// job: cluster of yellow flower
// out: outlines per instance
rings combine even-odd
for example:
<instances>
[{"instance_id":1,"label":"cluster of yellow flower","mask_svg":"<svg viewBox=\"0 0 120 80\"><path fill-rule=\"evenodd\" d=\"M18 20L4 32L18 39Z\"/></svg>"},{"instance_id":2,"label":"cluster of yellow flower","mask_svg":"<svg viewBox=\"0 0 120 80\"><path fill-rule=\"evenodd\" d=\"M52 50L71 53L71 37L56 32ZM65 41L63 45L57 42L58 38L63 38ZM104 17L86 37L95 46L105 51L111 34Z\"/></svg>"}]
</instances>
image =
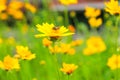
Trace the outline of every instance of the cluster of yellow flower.
<instances>
[{"instance_id":1,"label":"cluster of yellow flower","mask_svg":"<svg viewBox=\"0 0 120 80\"><path fill-rule=\"evenodd\" d=\"M6 20L11 16L16 19L23 19L25 15L24 16L24 11L22 10L26 9L33 13L37 12L36 11L36 8L32 5L30 3L26 3L19 0L0 0L0 19L2 20Z\"/></svg>"},{"instance_id":2,"label":"cluster of yellow flower","mask_svg":"<svg viewBox=\"0 0 120 80\"><path fill-rule=\"evenodd\" d=\"M42 33L40 34L35 35L35 37L46 37L48 38L44 38L42 42L44 46L46 46L52 54L62 53L64 54L68 54L72 55L75 54L75 48L74 50L73 46L77 46L81 44L82 42L82 40L77 40L73 41L69 44L64 44L66 43L58 42L61 44L55 44L55 42L56 42L64 36L66 36L74 34L73 32L69 32L69 30L63 26L59 27L55 27L55 25L53 24L43 23L43 25L36 25L38 31ZM63 63L63 68L60 69L61 71L69 75L75 70L78 66L77 66L73 64L69 64ZM41 64L45 63L43 62L43 61L39 63Z\"/></svg>"},{"instance_id":3,"label":"cluster of yellow flower","mask_svg":"<svg viewBox=\"0 0 120 80\"><path fill-rule=\"evenodd\" d=\"M35 58L35 54L32 54L28 49L28 47L20 46L16 46L16 55L13 57L12 57L9 55L5 56L3 61L4 62L0 61L0 68L5 70L9 70L18 69L16 70L20 69L19 59L26 60L31 60Z\"/></svg>"},{"instance_id":4,"label":"cluster of yellow flower","mask_svg":"<svg viewBox=\"0 0 120 80\"><path fill-rule=\"evenodd\" d=\"M52 54L59 53L65 54L74 55L75 53L74 45L75 46L80 45L82 42L82 40L77 40L73 41L73 42L68 44L64 43L61 42L61 43L52 47L53 46L49 46L49 49ZM58 46L59 45L61 46Z\"/></svg>"},{"instance_id":5,"label":"cluster of yellow flower","mask_svg":"<svg viewBox=\"0 0 120 80\"><path fill-rule=\"evenodd\" d=\"M100 16L101 12L100 10L92 7L86 7L85 10L85 14L84 15L89 19L88 22L92 28L96 28L100 27L101 24L102 26L102 19L97 17Z\"/></svg>"},{"instance_id":6,"label":"cluster of yellow flower","mask_svg":"<svg viewBox=\"0 0 120 80\"><path fill-rule=\"evenodd\" d=\"M83 51L84 55L92 55L93 54L102 52L106 50L106 46L101 37L95 36L91 36L87 41L87 46Z\"/></svg>"}]
</instances>

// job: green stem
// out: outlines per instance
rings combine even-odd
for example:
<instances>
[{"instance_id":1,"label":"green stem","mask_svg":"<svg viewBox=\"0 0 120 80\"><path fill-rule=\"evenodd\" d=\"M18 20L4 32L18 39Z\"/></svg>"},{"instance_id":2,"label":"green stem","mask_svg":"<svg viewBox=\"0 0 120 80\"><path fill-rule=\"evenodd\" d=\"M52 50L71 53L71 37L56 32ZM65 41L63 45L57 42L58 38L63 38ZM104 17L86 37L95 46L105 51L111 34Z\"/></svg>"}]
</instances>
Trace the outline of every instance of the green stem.
<instances>
[{"instance_id":1,"label":"green stem","mask_svg":"<svg viewBox=\"0 0 120 80\"><path fill-rule=\"evenodd\" d=\"M115 29L116 27L115 34L116 32L115 36L115 40L116 38L115 43L115 49L117 49L119 45L118 46L119 41L118 43L119 33L119 28L118 30L119 26L119 21L120 15L116 18Z\"/></svg>"},{"instance_id":2,"label":"green stem","mask_svg":"<svg viewBox=\"0 0 120 80\"><path fill-rule=\"evenodd\" d=\"M69 20L68 13L67 6L65 6L64 14L65 18L65 26L67 27L69 24Z\"/></svg>"},{"instance_id":3,"label":"green stem","mask_svg":"<svg viewBox=\"0 0 120 80\"><path fill-rule=\"evenodd\" d=\"M69 76L71 75L67 75L68 78L66 79L69 80Z\"/></svg>"},{"instance_id":4,"label":"green stem","mask_svg":"<svg viewBox=\"0 0 120 80\"><path fill-rule=\"evenodd\" d=\"M58 80L60 80L60 76L59 69L58 60L57 62L56 54L54 54L53 57L55 63L56 71L58 75Z\"/></svg>"},{"instance_id":5,"label":"green stem","mask_svg":"<svg viewBox=\"0 0 120 80\"><path fill-rule=\"evenodd\" d=\"M120 53L116 51L118 50L117 49L119 45L118 42L119 44L119 22L120 14L118 17L117 15L115 26L115 30L116 28L115 33L115 50L118 55ZM118 80L118 77L119 73L118 68L115 72L115 80ZM117 60L118 60L118 59L117 58ZM117 65L118 67L118 64Z\"/></svg>"}]
</instances>

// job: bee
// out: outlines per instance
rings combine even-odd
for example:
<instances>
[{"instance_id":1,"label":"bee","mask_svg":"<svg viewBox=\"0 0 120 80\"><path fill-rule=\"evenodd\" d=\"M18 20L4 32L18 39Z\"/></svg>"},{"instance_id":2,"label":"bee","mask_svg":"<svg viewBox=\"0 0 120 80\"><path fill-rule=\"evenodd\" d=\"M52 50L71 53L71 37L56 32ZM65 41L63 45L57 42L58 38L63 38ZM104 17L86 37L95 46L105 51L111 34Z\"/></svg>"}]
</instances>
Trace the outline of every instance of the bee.
<instances>
[{"instance_id":1,"label":"bee","mask_svg":"<svg viewBox=\"0 0 120 80\"><path fill-rule=\"evenodd\" d=\"M58 30L60 28L56 26L52 28L54 29L52 30Z\"/></svg>"}]
</instances>

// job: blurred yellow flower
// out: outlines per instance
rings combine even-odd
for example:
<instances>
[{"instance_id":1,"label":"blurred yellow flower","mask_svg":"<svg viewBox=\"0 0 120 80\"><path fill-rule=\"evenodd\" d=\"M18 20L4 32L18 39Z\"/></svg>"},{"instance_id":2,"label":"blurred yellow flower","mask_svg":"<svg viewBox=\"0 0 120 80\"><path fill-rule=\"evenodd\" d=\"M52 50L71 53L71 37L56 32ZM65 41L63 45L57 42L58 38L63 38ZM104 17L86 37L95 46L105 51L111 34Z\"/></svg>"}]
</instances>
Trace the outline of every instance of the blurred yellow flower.
<instances>
[{"instance_id":1,"label":"blurred yellow flower","mask_svg":"<svg viewBox=\"0 0 120 80\"><path fill-rule=\"evenodd\" d=\"M2 38L0 38L0 45L3 41Z\"/></svg>"},{"instance_id":2,"label":"blurred yellow flower","mask_svg":"<svg viewBox=\"0 0 120 80\"><path fill-rule=\"evenodd\" d=\"M93 17L94 18L90 18L88 21L91 27L96 28L100 27L101 24L102 26L102 19L100 18L97 19Z\"/></svg>"},{"instance_id":3,"label":"blurred yellow flower","mask_svg":"<svg viewBox=\"0 0 120 80\"><path fill-rule=\"evenodd\" d=\"M7 0L0 0L0 4L6 4Z\"/></svg>"},{"instance_id":4,"label":"blurred yellow flower","mask_svg":"<svg viewBox=\"0 0 120 80\"><path fill-rule=\"evenodd\" d=\"M89 55L102 52L106 50L106 46L104 42L101 37L95 36L91 36L87 41L87 48L85 48L83 52L85 55Z\"/></svg>"},{"instance_id":5,"label":"blurred yellow flower","mask_svg":"<svg viewBox=\"0 0 120 80\"><path fill-rule=\"evenodd\" d=\"M52 54L60 53L61 52L61 48L57 45L53 46L54 47L50 46L49 45L49 49Z\"/></svg>"},{"instance_id":6,"label":"blurred yellow flower","mask_svg":"<svg viewBox=\"0 0 120 80\"><path fill-rule=\"evenodd\" d=\"M7 6L5 4L1 4L0 2L0 13L5 10L6 10Z\"/></svg>"},{"instance_id":7,"label":"blurred yellow flower","mask_svg":"<svg viewBox=\"0 0 120 80\"><path fill-rule=\"evenodd\" d=\"M70 5L71 4L77 4L78 2L78 0L59 0L60 3L66 6Z\"/></svg>"},{"instance_id":8,"label":"blurred yellow flower","mask_svg":"<svg viewBox=\"0 0 120 80\"><path fill-rule=\"evenodd\" d=\"M109 2L105 2L105 7L106 5L105 11L110 13L111 15L116 14L120 14L120 7L118 1L119 0L110 0Z\"/></svg>"},{"instance_id":9,"label":"blurred yellow flower","mask_svg":"<svg viewBox=\"0 0 120 80\"><path fill-rule=\"evenodd\" d=\"M35 6L34 6L29 3L25 3L25 8L33 13L37 12L36 11L36 10Z\"/></svg>"},{"instance_id":10,"label":"blurred yellow flower","mask_svg":"<svg viewBox=\"0 0 120 80\"><path fill-rule=\"evenodd\" d=\"M72 55L75 54L75 50L76 49L72 48L71 44L60 43L62 44L60 44L61 52L61 53L66 54Z\"/></svg>"},{"instance_id":11,"label":"blurred yellow flower","mask_svg":"<svg viewBox=\"0 0 120 80\"><path fill-rule=\"evenodd\" d=\"M8 14L6 13L0 13L0 19L3 20L7 20L8 18Z\"/></svg>"},{"instance_id":12,"label":"blurred yellow flower","mask_svg":"<svg viewBox=\"0 0 120 80\"><path fill-rule=\"evenodd\" d=\"M10 57L8 54L4 59L2 63L2 61L0 61L0 68L4 69L5 70L11 70L16 69L20 69L20 68L19 64L18 59Z\"/></svg>"},{"instance_id":13,"label":"blurred yellow flower","mask_svg":"<svg viewBox=\"0 0 120 80\"><path fill-rule=\"evenodd\" d=\"M85 11L84 15L88 18L92 17L96 17L100 15L101 13L102 12L98 9L92 7L88 7L88 5L85 9Z\"/></svg>"},{"instance_id":14,"label":"blurred yellow flower","mask_svg":"<svg viewBox=\"0 0 120 80\"><path fill-rule=\"evenodd\" d=\"M42 42L45 47L49 47L52 43L52 41L48 40L50 39L44 38L42 41Z\"/></svg>"},{"instance_id":15,"label":"blurred yellow flower","mask_svg":"<svg viewBox=\"0 0 120 80\"><path fill-rule=\"evenodd\" d=\"M45 65L47 63L43 60L42 59L39 63L41 64L39 65Z\"/></svg>"},{"instance_id":16,"label":"blurred yellow flower","mask_svg":"<svg viewBox=\"0 0 120 80\"><path fill-rule=\"evenodd\" d=\"M67 52L67 54L72 55L74 55L76 51L74 48L70 48Z\"/></svg>"},{"instance_id":17,"label":"blurred yellow flower","mask_svg":"<svg viewBox=\"0 0 120 80\"><path fill-rule=\"evenodd\" d=\"M78 46L82 44L83 42L83 40L79 39L72 41L71 44L73 46Z\"/></svg>"},{"instance_id":18,"label":"blurred yellow flower","mask_svg":"<svg viewBox=\"0 0 120 80\"><path fill-rule=\"evenodd\" d=\"M68 29L67 29L63 26L59 27L55 27L55 25L53 24L44 23L41 25L37 24L39 25L35 25L37 26L37 30L42 33L40 34L38 34L34 36L38 38L39 37L45 37L45 36L49 37L53 39L57 39L63 36L66 36L74 34L75 33L69 32L68 33Z\"/></svg>"},{"instance_id":19,"label":"blurred yellow flower","mask_svg":"<svg viewBox=\"0 0 120 80\"><path fill-rule=\"evenodd\" d=\"M16 0L12 1L11 1L8 6L8 8L15 9L13 10L18 10L24 7L24 3L20 1L14 1Z\"/></svg>"},{"instance_id":20,"label":"blurred yellow flower","mask_svg":"<svg viewBox=\"0 0 120 80\"><path fill-rule=\"evenodd\" d=\"M20 10L9 9L12 11L8 13L16 19L23 19L24 15L22 11Z\"/></svg>"},{"instance_id":21,"label":"blurred yellow flower","mask_svg":"<svg viewBox=\"0 0 120 80\"><path fill-rule=\"evenodd\" d=\"M120 55L113 54L112 57L109 58L107 63L107 67L108 65L112 71L113 70L120 68Z\"/></svg>"},{"instance_id":22,"label":"blurred yellow flower","mask_svg":"<svg viewBox=\"0 0 120 80\"><path fill-rule=\"evenodd\" d=\"M18 58L20 58L24 60L31 60L35 58L36 57L34 53L33 55L29 50L28 47L20 46L16 46L16 50L17 54L14 56L18 56Z\"/></svg>"},{"instance_id":23,"label":"blurred yellow flower","mask_svg":"<svg viewBox=\"0 0 120 80\"><path fill-rule=\"evenodd\" d=\"M75 11L71 11L70 13L70 17L74 18L76 16L76 12Z\"/></svg>"},{"instance_id":24,"label":"blurred yellow flower","mask_svg":"<svg viewBox=\"0 0 120 80\"><path fill-rule=\"evenodd\" d=\"M75 70L79 67L78 66L74 64L68 64L64 63L62 64L63 68L60 69L60 70L68 75L72 74L74 71Z\"/></svg>"},{"instance_id":25,"label":"blurred yellow flower","mask_svg":"<svg viewBox=\"0 0 120 80\"><path fill-rule=\"evenodd\" d=\"M88 47L83 50L83 54L88 56L96 53L96 49L94 48L89 47L88 49Z\"/></svg>"}]
</instances>

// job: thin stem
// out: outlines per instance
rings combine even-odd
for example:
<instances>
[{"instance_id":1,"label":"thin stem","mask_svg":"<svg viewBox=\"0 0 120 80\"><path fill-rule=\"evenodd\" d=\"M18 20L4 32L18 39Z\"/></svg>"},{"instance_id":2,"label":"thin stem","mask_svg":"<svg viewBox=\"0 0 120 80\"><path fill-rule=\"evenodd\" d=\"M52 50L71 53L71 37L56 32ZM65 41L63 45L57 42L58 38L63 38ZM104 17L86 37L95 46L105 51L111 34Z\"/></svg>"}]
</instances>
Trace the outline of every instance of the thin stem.
<instances>
[{"instance_id":1,"label":"thin stem","mask_svg":"<svg viewBox=\"0 0 120 80\"><path fill-rule=\"evenodd\" d=\"M67 80L69 80L69 76L71 75L67 75Z\"/></svg>"},{"instance_id":2,"label":"thin stem","mask_svg":"<svg viewBox=\"0 0 120 80\"><path fill-rule=\"evenodd\" d=\"M60 76L59 69L58 60L57 62L56 54L54 54L53 57L55 63L56 71L58 75L58 80L60 80Z\"/></svg>"},{"instance_id":3,"label":"thin stem","mask_svg":"<svg viewBox=\"0 0 120 80\"><path fill-rule=\"evenodd\" d=\"M67 27L69 24L69 20L68 13L67 6L65 6L64 14L65 18L65 26Z\"/></svg>"},{"instance_id":4,"label":"thin stem","mask_svg":"<svg viewBox=\"0 0 120 80\"><path fill-rule=\"evenodd\" d=\"M116 32L115 37L115 50L118 55L120 53L116 51L118 50L117 49L119 45L118 42L119 44L119 22L120 14L118 17L117 15L115 26L116 29L115 34ZM115 73L116 73L115 76L115 80L118 80L118 75L119 73L118 68ZM117 65L118 67L118 64Z\"/></svg>"}]
</instances>

